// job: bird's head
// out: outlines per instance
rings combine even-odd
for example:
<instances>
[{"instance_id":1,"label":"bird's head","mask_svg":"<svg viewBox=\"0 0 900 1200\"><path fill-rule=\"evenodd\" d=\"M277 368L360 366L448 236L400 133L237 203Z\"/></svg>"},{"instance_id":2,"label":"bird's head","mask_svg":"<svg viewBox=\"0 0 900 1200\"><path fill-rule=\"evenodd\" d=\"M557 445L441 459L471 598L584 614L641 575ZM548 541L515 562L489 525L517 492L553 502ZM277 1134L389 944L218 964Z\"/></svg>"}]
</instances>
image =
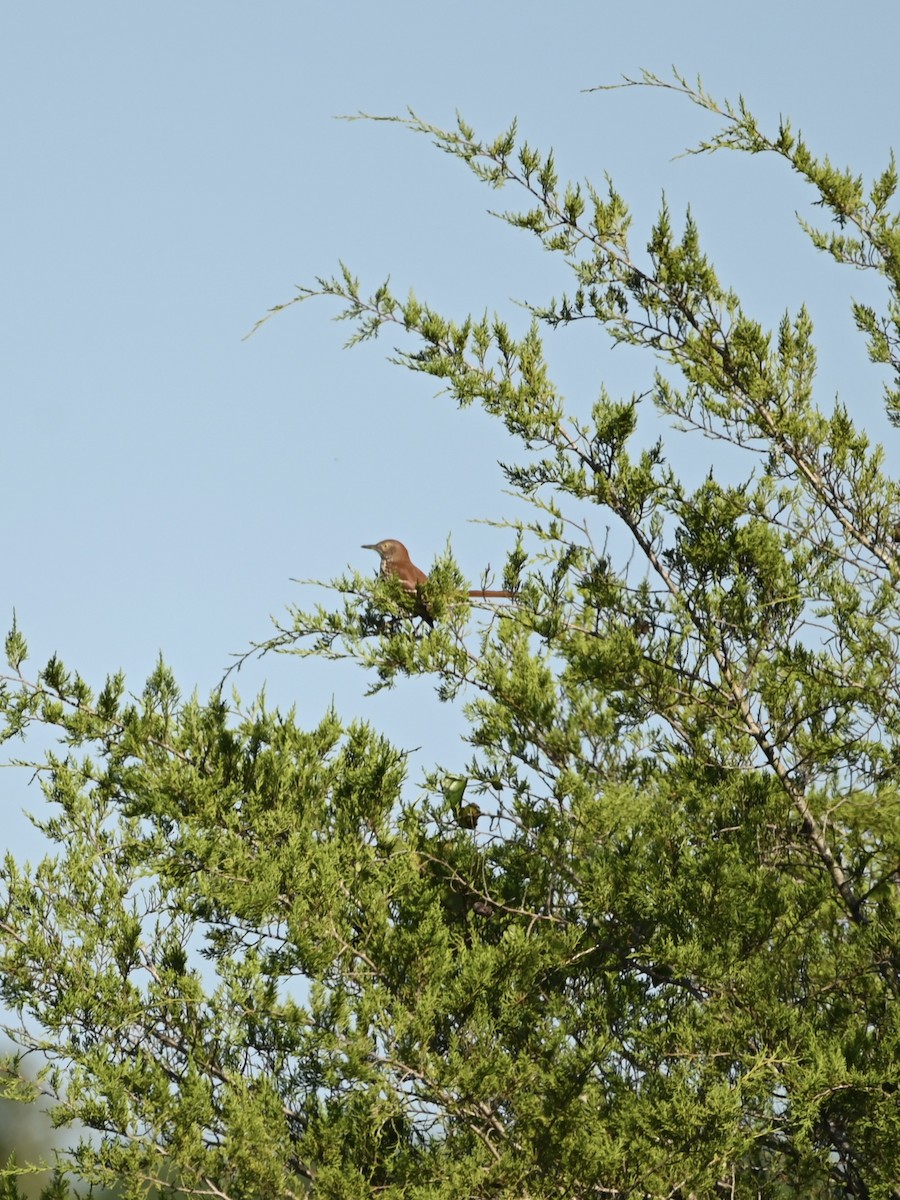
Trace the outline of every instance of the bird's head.
<instances>
[{"instance_id":1,"label":"bird's head","mask_svg":"<svg viewBox=\"0 0 900 1200\"><path fill-rule=\"evenodd\" d=\"M394 539L385 539L373 544L364 544L361 548L371 549L378 553L383 561L391 561L398 557L409 557L406 548L402 543Z\"/></svg>"}]
</instances>

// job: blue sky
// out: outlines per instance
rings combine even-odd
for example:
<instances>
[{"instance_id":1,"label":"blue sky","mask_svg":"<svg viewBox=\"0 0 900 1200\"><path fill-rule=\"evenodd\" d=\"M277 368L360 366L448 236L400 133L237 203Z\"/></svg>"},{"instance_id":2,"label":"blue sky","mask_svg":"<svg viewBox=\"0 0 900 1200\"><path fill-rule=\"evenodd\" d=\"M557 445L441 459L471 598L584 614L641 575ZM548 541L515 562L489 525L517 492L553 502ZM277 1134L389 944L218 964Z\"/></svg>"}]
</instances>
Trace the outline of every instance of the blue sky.
<instances>
[{"instance_id":1,"label":"blue sky","mask_svg":"<svg viewBox=\"0 0 900 1200\"><path fill-rule=\"evenodd\" d=\"M562 265L486 213L515 199L483 190L457 163L395 126L334 120L338 114L417 112L434 123L450 125L457 109L486 137L516 119L529 142L556 150L561 174L601 181L607 170L635 211L634 244L641 248L664 191L677 221L689 203L719 272L765 322L807 301L821 335L823 405L838 392L879 438L897 437L880 418L880 382L850 326L849 296L879 296L873 281L834 268L807 243L792 215L811 214L808 191L779 162L735 156L674 158L717 125L676 96L642 91L584 92L642 69L697 75L721 99L743 96L768 128L789 114L814 149L869 175L882 169L897 138L899 16L895 1L855 5L729 4L456 3L452 6L209 2L38 4L10 0L0 18L0 126L4 163L0 353L5 515L0 534L0 616L6 629L14 607L38 665L54 651L95 684L120 667L136 692L161 650L187 691L209 692L233 653L268 635L269 615L316 596L291 581L377 565L360 543L398 536L424 569L450 536L457 559L472 579L502 560L510 537L475 521L515 515L496 461L515 459L516 449L480 412L458 412L429 382L388 364L392 339L342 352L348 331L327 301L298 305L242 340L262 313L344 260L369 288L387 277L452 316L497 309L519 330L526 319L515 300L542 302L568 285ZM314 724L334 695L341 713L369 717L405 747L423 747L412 770L463 760L459 717L418 682L367 702L358 670L272 658L247 669L237 682L246 696L267 679L271 697ZM549 352L574 407L584 410L604 382L619 395L646 387L654 364L611 349L598 329L553 336ZM30 800L22 773L5 773L0 793L12 847L33 854L39 846L18 813Z\"/></svg>"}]
</instances>

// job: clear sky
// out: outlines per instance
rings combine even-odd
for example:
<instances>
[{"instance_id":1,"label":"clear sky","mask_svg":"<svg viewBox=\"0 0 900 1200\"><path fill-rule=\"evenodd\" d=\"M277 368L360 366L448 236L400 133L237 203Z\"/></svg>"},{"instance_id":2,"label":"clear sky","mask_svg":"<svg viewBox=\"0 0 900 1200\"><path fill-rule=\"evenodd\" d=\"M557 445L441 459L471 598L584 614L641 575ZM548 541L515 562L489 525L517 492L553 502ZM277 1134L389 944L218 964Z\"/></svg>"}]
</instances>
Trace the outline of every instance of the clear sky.
<instances>
[{"instance_id":1,"label":"clear sky","mask_svg":"<svg viewBox=\"0 0 900 1200\"><path fill-rule=\"evenodd\" d=\"M868 295L873 282L833 267L813 250L792 219L795 208L814 217L809 192L778 162L732 155L700 160L673 156L717 128L715 121L676 96L639 91L584 92L642 68L697 76L720 99L744 97L768 129L789 114L814 149L871 176L898 142L900 11L895 0L830 3L506 3L466 0L450 5L156 0L153 4L6 1L0 15L0 131L4 171L0 287L0 389L5 505L0 537L0 619L6 629L14 607L38 666L54 651L96 685L120 666L137 693L161 649L186 691L209 692L233 653L264 637L287 603L318 598L291 578L331 578L349 565L374 571L377 559L359 545L389 536L402 539L425 570L450 535L457 560L472 579L502 561L510 536L472 520L513 514L496 460L514 460L517 449L478 411L457 412L429 381L389 365L390 337L347 353L340 348L349 331L326 301L296 306L242 341L263 312L344 260L369 289L386 277L453 316L498 309L520 331L527 319L515 300L543 301L569 284L562 265L486 213L515 199L486 191L456 162L395 126L335 121L338 114L415 111L434 123L450 125L457 109L486 137L516 118L531 143L556 150L562 174L602 181L607 170L633 207L639 249L664 190L677 221L690 203L713 262L767 323L806 300L822 335L822 403L830 405L836 389L879 438L896 437L879 416L879 382L850 326L849 295ZM459 719L419 682L366 702L359 671L272 658L249 668L237 680L246 696L267 678L271 697L312 725L335 695L341 713L366 715L406 747L423 747L412 769L463 761ZM604 382L625 396L648 385L653 363L610 350L600 330L555 334L550 349L573 405L588 405ZM3 774L4 835L30 854L39 846L17 815L28 799L23 773Z\"/></svg>"}]
</instances>

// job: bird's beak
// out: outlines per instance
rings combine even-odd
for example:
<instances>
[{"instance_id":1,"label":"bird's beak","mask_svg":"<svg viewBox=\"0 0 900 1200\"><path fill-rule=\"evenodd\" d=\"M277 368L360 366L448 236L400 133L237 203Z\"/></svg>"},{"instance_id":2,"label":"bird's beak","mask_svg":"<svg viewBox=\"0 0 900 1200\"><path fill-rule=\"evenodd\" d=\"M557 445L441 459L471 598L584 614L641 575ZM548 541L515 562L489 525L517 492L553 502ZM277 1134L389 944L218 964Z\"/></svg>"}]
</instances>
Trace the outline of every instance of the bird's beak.
<instances>
[{"instance_id":1,"label":"bird's beak","mask_svg":"<svg viewBox=\"0 0 900 1200\"><path fill-rule=\"evenodd\" d=\"M364 544L360 547L363 548L377 550L377 546L373 544Z\"/></svg>"}]
</instances>

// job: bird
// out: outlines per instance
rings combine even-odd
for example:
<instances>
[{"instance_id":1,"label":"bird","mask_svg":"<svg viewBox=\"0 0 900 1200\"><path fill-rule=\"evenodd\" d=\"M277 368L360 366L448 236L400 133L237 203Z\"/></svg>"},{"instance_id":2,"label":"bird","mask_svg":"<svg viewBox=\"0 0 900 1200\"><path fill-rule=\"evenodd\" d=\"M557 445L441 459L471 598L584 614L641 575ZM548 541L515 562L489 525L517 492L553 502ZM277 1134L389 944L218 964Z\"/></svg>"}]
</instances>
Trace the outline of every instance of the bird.
<instances>
[{"instance_id":1,"label":"bird","mask_svg":"<svg viewBox=\"0 0 900 1200\"><path fill-rule=\"evenodd\" d=\"M413 563L405 545L396 539L388 538L372 544L363 544L361 548L373 550L380 555L380 572L383 577L396 577L410 597L415 599L415 615L420 616L433 628L434 623L433 616L422 594L423 585L427 584L427 575ZM504 599L513 599L515 595L511 591L500 590L472 589L467 592L469 598Z\"/></svg>"},{"instance_id":2,"label":"bird","mask_svg":"<svg viewBox=\"0 0 900 1200\"><path fill-rule=\"evenodd\" d=\"M461 805L456 815L458 823L461 827L474 831L477 827L478 821L483 814L481 808L475 802L470 802L463 805Z\"/></svg>"},{"instance_id":3,"label":"bird","mask_svg":"<svg viewBox=\"0 0 900 1200\"><path fill-rule=\"evenodd\" d=\"M455 774L446 774L443 779L441 789L445 798L453 812L456 820L460 826L474 831L477 827L478 821L483 814L478 804L471 802L463 803L465 792L469 781L468 777Z\"/></svg>"},{"instance_id":4,"label":"bird","mask_svg":"<svg viewBox=\"0 0 900 1200\"><path fill-rule=\"evenodd\" d=\"M415 615L420 616L433 628L434 621L420 589L427 581L427 575L412 562L406 547L400 541L388 538L373 544L363 544L361 548L373 550L380 555L380 572L383 577L396 577L408 595L415 600Z\"/></svg>"}]
</instances>

